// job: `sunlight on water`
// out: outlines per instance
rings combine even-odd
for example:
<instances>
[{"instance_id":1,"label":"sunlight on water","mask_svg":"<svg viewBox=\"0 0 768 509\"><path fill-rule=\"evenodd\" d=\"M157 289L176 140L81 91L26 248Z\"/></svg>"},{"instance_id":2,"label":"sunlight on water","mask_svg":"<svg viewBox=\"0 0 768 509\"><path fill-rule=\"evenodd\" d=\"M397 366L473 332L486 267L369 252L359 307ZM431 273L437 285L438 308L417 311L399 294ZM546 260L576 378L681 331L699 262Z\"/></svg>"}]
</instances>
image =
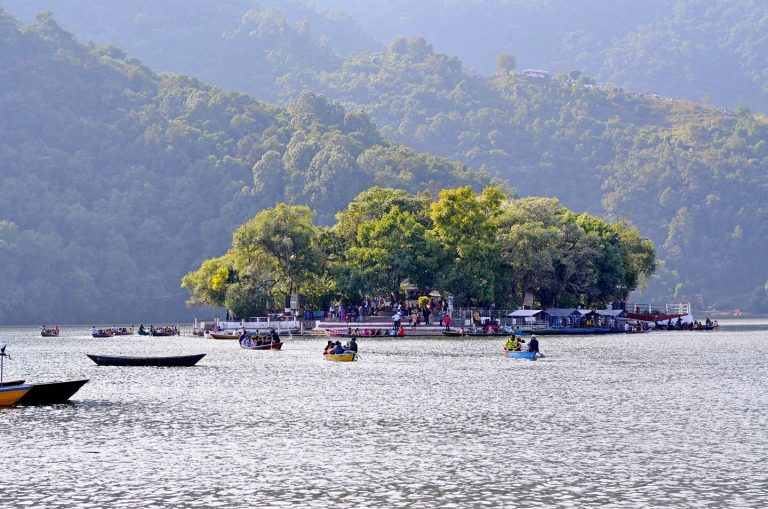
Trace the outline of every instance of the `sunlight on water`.
<instances>
[{"instance_id":1,"label":"sunlight on water","mask_svg":"<svg viewBox=\"0 0 768 509\"><path fill-rule=\"evenodd\" d=\"M361 362L332 364L321 358L325 337L288 340L282 352L240 350L236 342L187 337L91 339L86 329L63 329L61 338L41 338L33 328L0 328L12 359L5 364L5 378L25 378L28 382L91 378L69 404L0 410L2 489L2 507L401 507L405 508L642 506L757 507L768 505L766 468L768 416L768 323L739 328L738 324L713 332L676 332L614 337L542 338L541 347L547 358L536 362L503 358L500 340L360 340ZM95 366L84 354L169 355L208 353L194 368L127 368Z\"/></svg>"}]
</instances>

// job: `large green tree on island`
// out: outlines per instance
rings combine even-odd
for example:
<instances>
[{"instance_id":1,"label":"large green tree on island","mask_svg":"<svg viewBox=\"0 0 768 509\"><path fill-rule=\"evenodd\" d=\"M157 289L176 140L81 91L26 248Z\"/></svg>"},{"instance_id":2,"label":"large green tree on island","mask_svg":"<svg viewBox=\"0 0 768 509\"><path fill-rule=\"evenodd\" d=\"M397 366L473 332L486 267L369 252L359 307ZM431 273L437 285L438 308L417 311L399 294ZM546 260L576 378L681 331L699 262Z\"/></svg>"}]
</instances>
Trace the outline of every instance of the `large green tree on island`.
<instances>
[{"instance_id":1,"label":"large green tree on island","mask_svg":"<svg viewBox=\"0 0 768 509\"><path fill-rule=\"evenodd\" d=\"M487 188L476 194L468 187L444 190L436 200L398 190L374 187L360 194L338 215L336 224L328 228L312 225L313 214L307 207L282 205L263 211L235 231L232 248L220 258L208 260L182 280L182 286L190 291L190 302L225 306L241 317L268 302L282 302L299 289L304 306L323 309L334 299L355 301L365 295L401 296L407 286L425 294L435 291L452 296L457 305L481 305L514 306L520 304L527 293L534 295L537 303L544 306L571 305L599 306L626 297L629 291L647 280L656 268L654 246L626 222L609 223L590 214L576 214L549 198L509 199L497 188ZM249 304L244 295L251 295L257 304Z\"/></svg>"}]
</instances>

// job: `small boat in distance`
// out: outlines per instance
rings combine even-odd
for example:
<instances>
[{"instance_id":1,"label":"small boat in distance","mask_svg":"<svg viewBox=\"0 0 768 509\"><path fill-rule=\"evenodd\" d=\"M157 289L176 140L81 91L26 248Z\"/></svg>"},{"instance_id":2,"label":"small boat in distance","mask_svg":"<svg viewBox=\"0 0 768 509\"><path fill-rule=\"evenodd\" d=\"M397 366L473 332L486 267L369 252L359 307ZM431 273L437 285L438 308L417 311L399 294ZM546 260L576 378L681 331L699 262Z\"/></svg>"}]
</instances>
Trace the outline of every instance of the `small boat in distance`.
<instances>
[{"instance_id":1,"label":"small boat in distance","mask_svg":"<svg viewBox=\"0 0 768 509\"><path fill-rule=\"evenodd\" d=\"M249 343L246 339L246 341L240 341L240 347L244 349L257 350L281 350L284 342L268 343L262 344L258 344L254 340Z\"/></svg>"},{"instance_id":2,"label":"small boat in distance","mask_svg":"<svg viewBox=\"0 0 768 509\"><path fill-rule=\"evenodd\" d=\"M29 385L17 385L19 386L4 387L0 387L0 406L10 406L15 404L30 390L31 386Z\"/></svg>"},{"instance_id":3,"label":"small boat in distance","mask_svg":"<svg viewBox=\"0 0 768 509\"><path fill-rule=\"evenodd\" d=\"M42 325L44 326L41 326L41 336L44 337L58 337L60 331L57 325L51 328L46 327L46 325Z\"/></svg>"},{"instance_id":4,"label":"small boat in distance","mask_svg":"<svg viewBox=\"0 0 768 509\"><path fill-rule=\"evenodd\" d=\"M223 340L230 340L239 339L240 335L236 333L222 332L209 332L208 334L212 339Z\"/></svg>"},{"instance_id":5,"label":"small boat in distance","mask_svg":"<svg viewBox=\"0 0 768 509\"><path fill-rule=\"evenodd\" d=\"M340 354L324 354L324 359L327 360L337 362L350 362L358 360L358 356L356 352L347 351Z\"/></svg>"},{"instance_id":6,"label":"small boat in distance","mask_svg":"<svg viewBox=\"0 0 768 509\"><path fill-rule=\"evenodd\" d=\"M182 356L152 357L112 356L85 354L98 365L105 366L140 366L163 367L186 367L193 366L203 358L207 354L202 354Z\"/></svg>"},{"instance_id":7,"label":"small boat in distance","mask_svg":"<svg viewBox=\"0 0 768 509\"><path fill-rule=\"evenodd\" d=\"M149 331L151 336L176 336L180 335L180 330L176 326L162 327L157 327L151 326Z\"/></svg>"}]
</instances>

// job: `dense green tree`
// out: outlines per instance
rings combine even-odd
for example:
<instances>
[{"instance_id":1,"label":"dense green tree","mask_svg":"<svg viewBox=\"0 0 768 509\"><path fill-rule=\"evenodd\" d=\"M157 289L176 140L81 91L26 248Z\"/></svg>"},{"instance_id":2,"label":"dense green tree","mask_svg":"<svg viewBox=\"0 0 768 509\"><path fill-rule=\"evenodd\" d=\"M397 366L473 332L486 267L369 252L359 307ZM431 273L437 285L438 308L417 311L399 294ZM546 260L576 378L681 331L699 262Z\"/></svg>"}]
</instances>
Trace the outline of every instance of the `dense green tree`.
<instances>
[{"instance_id":1,"label":"dense green tree","mask_svg":"<svg viewBox=\"0 0 768 509\"><path fill-rule=\"evenodd\" d=\"M496 71L500 74L509 74L515 71L516 64L516 60L515 56L508 53L500 53L497 59L496 66Z\"/></svg>"}]
</instances>

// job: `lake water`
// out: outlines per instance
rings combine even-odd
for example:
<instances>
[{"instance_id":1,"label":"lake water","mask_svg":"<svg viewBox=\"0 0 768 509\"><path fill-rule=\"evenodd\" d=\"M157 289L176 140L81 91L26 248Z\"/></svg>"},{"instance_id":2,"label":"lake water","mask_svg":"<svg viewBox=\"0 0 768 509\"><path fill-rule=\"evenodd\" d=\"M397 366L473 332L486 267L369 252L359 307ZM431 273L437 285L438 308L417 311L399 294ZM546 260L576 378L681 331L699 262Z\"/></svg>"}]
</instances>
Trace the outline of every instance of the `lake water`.
<instances>
[{"instance_id":1,"label":"lake water","mask_svg":"<svg viewBox=\"0 0 768 509\"><path fill-rule=\"evenodd\" d=\"M410 507L674 507L768 507L768 321L733 321L714 332L657 332L641 335L540 339L545 359L534 362L502 357L502 339L460 340L442 339L360 340L361 362L332 364L321 357L325 338L298 338L286 342L283 352L239 350L237 342L187 337L91 339L87 328L63 328L61 338L41 338L36 328L0 328L0 338L13 358L5 364L5 379L25 378L28 382L91 378L69 404L0 409L0 507ZM127 368L95 366L84 353L135 355L208 354L195 368Z\"/></svg>"}]
</instances>

